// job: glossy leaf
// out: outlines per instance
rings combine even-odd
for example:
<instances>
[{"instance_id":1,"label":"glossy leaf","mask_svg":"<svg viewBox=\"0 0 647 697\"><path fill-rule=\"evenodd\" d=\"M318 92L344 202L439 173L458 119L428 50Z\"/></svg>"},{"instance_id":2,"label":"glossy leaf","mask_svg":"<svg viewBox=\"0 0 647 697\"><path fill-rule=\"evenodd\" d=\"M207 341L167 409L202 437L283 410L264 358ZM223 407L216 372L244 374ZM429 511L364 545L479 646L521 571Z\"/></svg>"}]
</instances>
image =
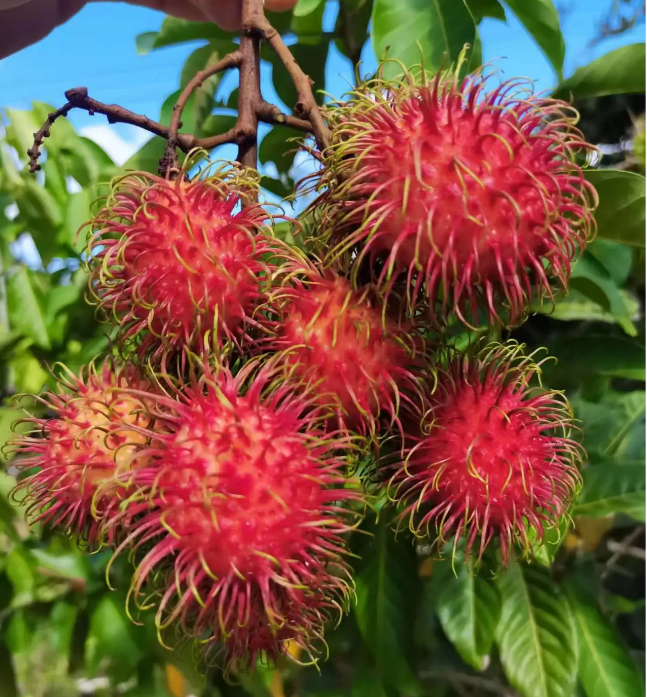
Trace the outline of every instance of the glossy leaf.
<instances>
[{"instance_id":1,"label":"glossy leaf","mask_svg":"<svg viewBox=\"0 0 647 697\"><path fill-rule=\"evenodd\" d=\"M645 69L645 43L636 43L616 49L602 56L591 63L576 70L573 75L560 84L555 92L556 97L566 99L576 98L585 99L608 95L644 93L646 76Z\"/></svg>"},{"instance_id":2,"label":"glossy leaf","mask_svg":"<svg viewBox=\"0 0 647 697\"><path fill-rule=\"evenodd\" d=\"M488 17L500 20L506 22L506 14L504 8L499 0L464 0L475 21L478 24L483 18Z\"/></svg>"},{"instance_id":3,"label":"glossy leaf","mask_svg":"<svg viewBox=\"0 0 647 697\"><path fill-rule=\"evenodd\" d=\"M207 22L193 22L173 17L167 16L164 20L160 29L153 38L150 31L136 38L138 49L145 50L159 49L163 47L192 41L200 39L225 39L231 36L221 29L215 23Z\"/></svg>"},{"instance_id":4,"label":"glossy leaf","mask_svg":"<svg viewBox=\"0 0 647 697\"><path fill-rule=\"evenodd\" d=\"M614 627L601 613L594 597L580 584L570 581L565 586L573 612L577 629L579 645L578 677L587 697L641 697L645 692L643 676L627 650Z\"/></svg>"},{"instance_id":5,"label":"glossy leaf","mask_svg":"<svg viewBox=\"0 0 647 697\"><path fill-rule=\"evenodd\" d=\"M385 54L390 58L398 59L408 68L423 62L427 70L434 72L455 62L466 44L474 45L476 29L472 16L464 3L451 0L375 0L373 7L372 24L372 39L375 53L380 60ZM385 66L385 76L392 77L401 71L399 66L393 63Z\"/></svg>"},{"instance_id":6,"label":"glossy leaf","mask_svg":"<svg viewBox=\"0 0 647 697\"><path fill-rule=\"evenodd\" d=\"M406 692L416 684L409 662L412 640L412 627L415 614L415 604L418 591L416 554L411 542L401 539L395 539L393 532L386 521L382 521L365 529L373 535L359 541L363 543L358 551L361 560L355 566L355 578L357 593L357 601L353 609L361 635L375 660L375 671L382 681Z\"/></svg>"},{"instance_id":7,"label":"glossy leaf","mask_svg":"<svg viewBox=\"0 0 647 697\"><path fill-rule=\"evenodd\" d=\"M644 461L633 462L627 461L619 462L612 459L602 459L587 467L583 472L584 487L577 499L573 515L593 518L610 516L621 513L645 521L645 504L646 478Z\"/></svg>"},{"instance_id":8,"label":"glossy leaf","mask_svg":"<svg viewBox=\"0 0 647 697\"><path fill-rule=\"evenodd\" d=\"M499 575L498 584L502 600L501 618L497 628L496 639L503 669L509 682L524 697L572 697L575 685L577 666L577 641L572 615L568 604L551 578L549 572L541 567L515 563Z\"/></svg>"},{"instance_id":9,"label":"glossy leaf","mask_svg":"<svg viewBox=\"0 0 647 697\"><path fill-rule=\"evenodd\" d=\"M600 202L595 214L599 237L634 246L645 247L645 177L635 173L616 170L585 170L585 176L595 187L598 193Z\"/></svg>"},{"instance_id":10,"label":"glossy leaf","mask_svg":"<svg viewBox=\"0 0 647 697\"><path fill-rule=\"evenodd\" d=\"M501 609L501 601L498 590L494 582L476 574L471 564L457 564L454 571L449 560L434 564L432 580L428 587L444 632L463 659L478 672L486 667Z\"/></svg>"},{"instance_id":11,"label":"glossy leaf","mask_svg":"<svg viewBox=\"0 0 647 697\"><path fill-rule=\"evenodd\" d=\"M293 11L294 16L299 17L307 16L317 10L321 4L325 2L325 0L298 0L298 1Z\"/></svg>"},{"instance_id":12,"label":"glossy leaf","mask_svg":"<svg viewBox=\"0 0 647 697\"><path fill-rule=\"evenodd\" d=\"M524 26L542 50L554 68L560 80L562 76L565 48L564 38L562 34L558 12L552 0L504 0L506 4Z\"/></svg>"}]
</instances>

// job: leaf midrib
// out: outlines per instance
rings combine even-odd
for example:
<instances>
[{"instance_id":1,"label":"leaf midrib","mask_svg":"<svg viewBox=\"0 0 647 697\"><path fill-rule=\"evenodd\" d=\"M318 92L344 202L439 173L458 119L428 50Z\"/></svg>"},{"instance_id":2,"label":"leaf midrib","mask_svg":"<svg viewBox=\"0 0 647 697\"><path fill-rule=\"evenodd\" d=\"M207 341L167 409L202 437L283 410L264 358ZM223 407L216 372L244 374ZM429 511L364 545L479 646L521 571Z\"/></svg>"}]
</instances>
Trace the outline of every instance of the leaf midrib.
<instances>
[{"instance_id":1,"label":"leaf midrib","mask_svg":"<svg viewBox=\"0 0 647 697\"><path fill-rule=\"evenodd\" d=\"M523 593L529 609L528 613L531 623L533 638L536 654L538 658L538 662L541 667L540 673L541 677L542 692L546 697L550 697L546 680L546 667L543 659L535 615L527 582L526 577L521 568L520 571L522 579Z\"/></svg>"},{"instance_id":2,"label":"leaf midrib","mask_svg":"<svg viewBox=\"0 0 647 697\"><path fill-rule=\"evenodd\" d=\"M575 610L575 615L578 622L584 635L586 643L589 645L591 654L596 665L600 676L605 684L609 695L613 695L616 693L612 690L612 686L605 674L602 668L602 664L599 659L599 654L597 651L591 635L588 630L586 623L583 619L579 610Z\"/></svg>"}]
</instances>

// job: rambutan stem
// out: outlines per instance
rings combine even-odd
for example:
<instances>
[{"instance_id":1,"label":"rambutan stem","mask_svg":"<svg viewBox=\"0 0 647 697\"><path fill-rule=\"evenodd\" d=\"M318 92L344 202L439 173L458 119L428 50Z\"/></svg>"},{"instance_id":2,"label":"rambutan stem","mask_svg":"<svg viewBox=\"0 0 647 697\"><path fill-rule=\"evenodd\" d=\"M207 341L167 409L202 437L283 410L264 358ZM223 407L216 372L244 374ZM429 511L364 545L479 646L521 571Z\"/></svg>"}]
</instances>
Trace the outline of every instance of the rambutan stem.
<instances>
[{"instance_id":1,"label":"rambutan stem","mask_svg":"<svg viewBox=\"0 0 647 697\"><path fill-rule=\"evenodd\" d=\"M239 147L238 160L245 166L257 168L258 122L284 125L314 135L320 150L325 150L330 145L330 132L314 97L311 78L300 67L279 33L273 28L264 15L263 0L243 0L243 34L239 49L225 56L216 64L198 72L183 90L174 106L171 121L168 127L115 104L105 104L89 97L87 87L74 88L66 92L67 104L49 115L45 123L34 135L34 143L28 151L30 170L33 174L39 169L40 149L54 121L75 108L83 109L91 115L98 113L104 114L110 123L128 123L166 139L167 143L164 154L159 163L160 176L170 176L178 170L177 147L186 153L194 149L210 150L225 143L237 143ZM182 113L192 94L211 75L238 66L240 73L239 112L236 124L225 133L202 138L189 134L179 134ZM262 98L260 87L260 40L266 40L284 65L294 84L298 96L293 115L282 114L279 109Z\"/></svg>"},{"instance_id":2,"label":"rambutan stem","mask_svg":"<svg viewBox=\"0 0 647 697\"><path fill-rule=\"evenodd\" d=\"M243 51L241 46L241 50L235 51L226 55L214 65L198 72L189 82L182 91L172 110L172 115L168 130L168 137L164 155L160 162L160 172L161 176L168 175L173 170L179 169L177 161L176 149L179 145L178 132L181 126L181 119L183 111L192 94L210 77L218 73L233 67L240 66L243 58Z\"/></svg>"}]
</instances>

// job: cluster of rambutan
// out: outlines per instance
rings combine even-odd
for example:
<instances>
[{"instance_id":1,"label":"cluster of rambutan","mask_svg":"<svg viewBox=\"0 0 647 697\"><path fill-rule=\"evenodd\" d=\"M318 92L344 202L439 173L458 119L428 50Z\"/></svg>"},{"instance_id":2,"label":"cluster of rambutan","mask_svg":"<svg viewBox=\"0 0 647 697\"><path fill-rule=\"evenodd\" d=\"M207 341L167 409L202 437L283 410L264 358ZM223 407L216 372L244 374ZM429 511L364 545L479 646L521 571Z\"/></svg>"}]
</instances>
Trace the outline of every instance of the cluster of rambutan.
<instances>
[{"instance_id":1,"label":"cluster of rambutan","mask_svg":"<svg viewBox=\"0 0 647 697\"><path fill-rule=\"evenodd\" d=\"M443 332L450 318L471 327L482 315L491 327L516 325L534 302L567 283L571 264L592 233L595 195L576 161L588 149L563 103L512 93L514 82L485 94L483 77L441 74L431 81L410 74L400 83L370 82L325 111L333 144L322 153L312 213L315 232L307 255L274 237L271 216L261 204L246 205L258 179L235 164L173 179L131 173L116 181L109 198L90 226L91 298L115 327L118 358L61 381L58 393L42 398L49 414L32 420L34 431L15 440L14 451L26 471L18 486L31 518L132 557L136 565L130 595L139 606L156 606L158 627L173 626L215 648L227 666L241 668L263 658L272 661L296 644L315 660L326 621L343 610L352 587L347 538L361 519L366 492L350 474L364 452L376 462L371 474L414 533L443 542L452 537L479 556L494 542L504 562L566 514L578 487L581 447L572 439L573 417L563 396L539 385L540 366L515 343L476 345L464 353L449 345Z\"/></svg>"}]
</instances>

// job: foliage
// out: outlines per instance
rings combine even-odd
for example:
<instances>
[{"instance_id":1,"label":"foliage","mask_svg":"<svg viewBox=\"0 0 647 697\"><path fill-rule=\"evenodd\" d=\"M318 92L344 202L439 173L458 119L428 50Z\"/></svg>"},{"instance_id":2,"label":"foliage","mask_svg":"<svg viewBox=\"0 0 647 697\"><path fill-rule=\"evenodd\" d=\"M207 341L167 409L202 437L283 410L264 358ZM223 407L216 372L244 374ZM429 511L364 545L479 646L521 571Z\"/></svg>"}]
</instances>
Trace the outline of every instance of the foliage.
<instances>
[{"instance_id":1,"label":"foliage","mask_svg":"<svg viewBox=\"0 0 647 697\"><path fill-rule=\"evenodd\" d=\"M357 600L351 616L329 635L330 659L317 670L290 664L271 670L262 667L236 685L226 684L217 672L200 675L189 650L170 652L160 647L148 614L137 627L123 615L124 598L105 587L106 555L88 556L71 541L37 529L29 532L9 496L13 481L9 473L0 479L0 686L1 697L72 697L82 693L136 697L202 696L304 697L499 694L517 693L525 697L631 697L642 693L642 675L635 659L644 656L644 639L634 627L644 616L644 595L635 580L642 572L630 553L645 538L638 523L645 520L644 253L645 180L640 173L598 168L588 174L600 194L598 238L575 265L570 294L535 308L536 315L512 335L532 346L546 346L559 362L544 371L547 386L566 391L580 422L589 458L583 470L584 487L574 512L574 527L550 538L548 548L530 564L517 562L494 578L483 567L476 576L460 565L431 561L428 548L391 533L382 517L370 512L362 529L355 533ZM60 119L46 145L47 158L37 179L25 172L23 156L52 106L35 102L31 111L6 111L0 157L0 442L6 442L16 415L10 398L16 393L37 392L51 380L44 366L62 360L74 371L107 348L108 340L83 298L87 282L75 236L105 182L120 171L104 151ZM557 10L551 0L341 0L335 31L323 31L325 0L300 0L294 12L270 17L281 34L294 36L293 52L324 94L326 61L333 44L355 62L369 40L375 51L411 65L423 54L426 67L435 71L446 60L455 60L466 42L472 46L471 65L480 64L479 22L516 15L541 48L560 79L555 95L585 98L644 92L644 43L617 49L563 79L564 43ZM214 26L166 18L160 29L137 37L140 53L197 40L204 43L187 58L178 87L234 47L232 37ZM237 95L223 93L220 76L210 78L193 97L183 119L187 131L206 135L230 128ZM289 147L293 132L276 125L265 134L260 147L261 163L274 165L263 180L267 190L278 196L290 195L294 184L296 148ZM124 167L154 170L165 143L155 136ZM262 54L272 67L272 86L288 108L296 102L294 88L269 54ZM160 120L167 123L176 92L162 106ZM127 571L121 560L112 572L117 580ZM32 241L38 254L26 253Z\"/></svg>"}]
</instances>

